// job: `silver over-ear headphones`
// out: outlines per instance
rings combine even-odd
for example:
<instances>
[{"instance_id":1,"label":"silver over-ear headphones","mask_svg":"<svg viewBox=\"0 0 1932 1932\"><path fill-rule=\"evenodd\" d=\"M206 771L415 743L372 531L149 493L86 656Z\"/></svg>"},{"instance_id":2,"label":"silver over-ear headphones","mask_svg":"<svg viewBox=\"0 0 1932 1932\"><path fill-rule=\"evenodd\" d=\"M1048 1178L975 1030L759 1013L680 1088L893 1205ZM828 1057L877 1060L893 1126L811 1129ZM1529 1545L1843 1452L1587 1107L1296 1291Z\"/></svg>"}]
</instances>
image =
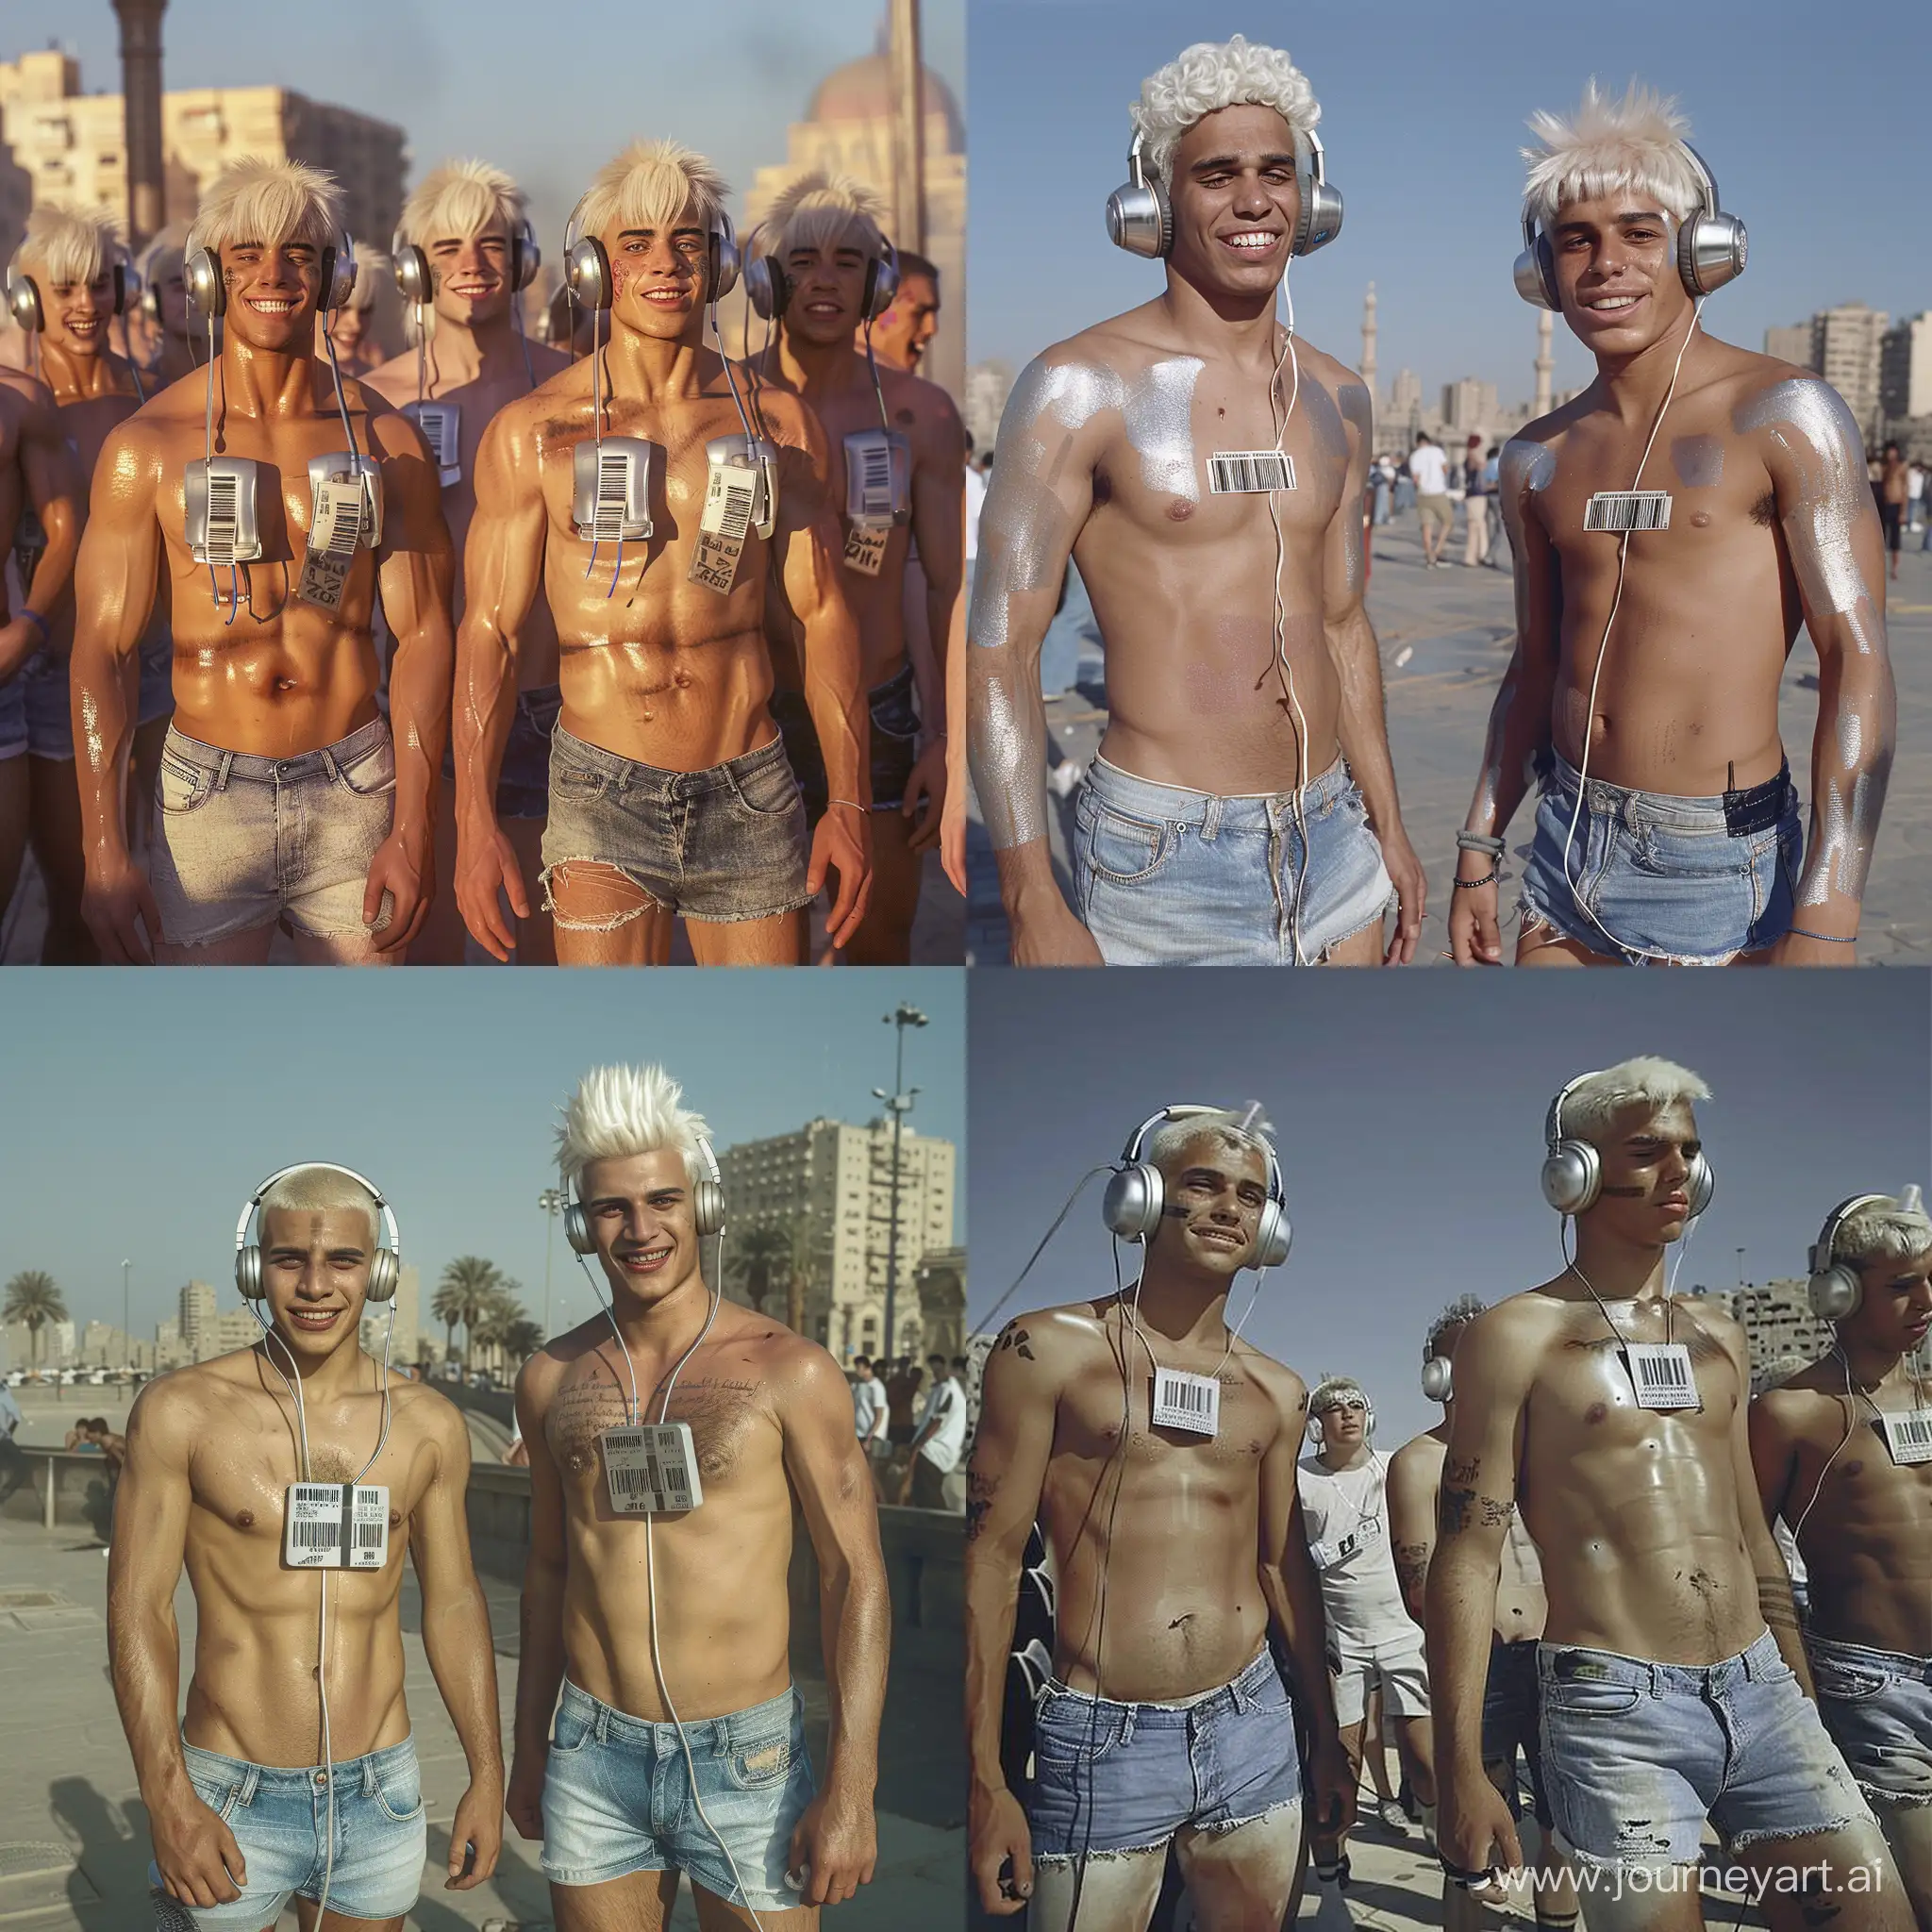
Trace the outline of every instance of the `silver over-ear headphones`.
<instances>
[{"instance_id":1,"label":"silver over-ear headphones","mask_svg":"<svg viewBox=\"0 0 1932 1932\"><path fill-rule=\"evenodd\" d=\"M371 1257L365 1298L370 1303L387 1302L394 1296L399 1279L399 1234L395 1215L379 1190L361 1174L331 1162L297 1162L274 1173L258 1186L242 1212L236 1233L235 1276L238 1289L246 1299L258 1300L266 1293L260 1247L247 1240L249 1226L264 1197L286 1175L317 1167L351 1178L367 1191L387 1232L389 1246L379 1246Z\"/></svg>"},{"instance_id":2,"label":"silver over-ear headphones","mask_svg":"<svg viewBox=\"0 0 1932 1932\"><path fill-rule=\"evenodd\" d=\"M1867 1193L1848 1198L1831 1210L1809 1255L1807 1295L1812 1313L1822 1319L1835 1324L1856 1313L1862 1300L1862 1280L1857 1266L1835 1259L1835 1245L1842 1224L1863 1208L1889 1200L1887 1195Z\"/></svg>"},{"instance_id":3,"label":"silver over-ear headphones","mask_svg":"<svg viewBox=\"0 0 1932 1932\"><path fill-rule=\"evenodd\" d=\"M1356 1392L1359 1394L1365 1409L1364 1443L1372 1445L1375 1430L1376 1417L1373 1402L1357 1384ZM1320 1416L1311 1409L1307 1422L1307 1433L1312 1445L1319 1449L1325 1446L1325 1432Z\"/></svg>"},{"instance_id":4,"label":"silver over-ear headphones","mask_svg":"<svg viewBox=\"0 0 1932 1932\"><path fill-rule=\"evenodd\" d=\"M1561 1109L1575 1088L1597 1075L1590 1072L1568 1081L1550 1105L1545 1125L1546 1152L1541 1174L1541 1191L1548 1205L1561 1215L1574 1217L1585 1212L1597 1202L1601 1184L1601 1160L1598 1148L1588 1141L1564 1136ZM1714 1176L1702 1149L1691 1159L1686 1184L1689 1206L1687 1220L1696 1220L1707 1208L1714 1188Z\"/></svg>"},{"instance_id":5,"label":"silver over-ear headphones","mask_svg":"<svg viewBox=\"0 0 1932 1932\"><path fill-rule=\"evenodd\" d=\"M708 1140L703 1135L696 1136L696 1146L708 1174L696 1181L691 1191L695 1232L701 1240L720 1233L725 1224L725 1206L720 1168ZM595 1254L597 1245L589 1216L575 1190L571 1189L572 1197L564 1210L564 1227L569 1245L580 1256Z\"/></svg>"},{"instance_id":6,"label":"silver over-ear headphones","mask_svg":"<svg viewBox=\"0 0 1932 1932\"><path fill-rule=\"evenodd\" d=\"M1107 1187L1101 1209L1106 1225L1119 1239L1148 1241L1158 1227L1164 1208L1164 1180L1158 1168L1140 1158L1148 1132L1164 1122L1225 1111L1208 1106L1176 1105L1161 1108L1135 1129ZM1261 1139L1268 1164L1268 1198L1261 1210L1250 1257L1241 1265L1260 1269L1280 1266L1288 1257L1291 1237L1279 1162L1272 1144Z\"/></svg>"},{"instance_id":7,"label":"silver over-ear headphones","mask_svg":"<svg viewBox=\"0 0 1932 1932\"><path fill-rule=\"evenodd\" d=\"M1436 1403L1446 1404L1453 1392L1453 1363L1452 1358L1439 1355L1433 1355L1424 1364L1420 1378L1421 1390L1425 1398Z\"/></svg>"},{"instance_id":8,"label":"silver over-ear headphones","mask_svg":"<svg viewBox=\"0 0 1932 1932\"><path fill-rule=\"evenodd\" d=\"M26 334L38 334L46 328L45 309L36 278L19 269L17 254L7 269L6 300L8 312L14 325ZM142 285L138 271L117 254L111 267L112 292L112 315L124 316Z\"/></svg>"},{"instance_id":9,"label":"silver over-ear headphones","mask_svg":"<svg viewBox=\"0 0 1932 1932\"><path fill-rule=\"evenodd\" d=\"M565 232L564 281L574 304L587 310L609 310L614 298L614 279L608 253L598 237L575 233L582 207L581 199L568 220ZM730 292L740 278L742 260L729 214L721 208L708 235L708 287L704 300L713 304ZM534 276L537 258L533 234L529 245L534 258L528 273Z\"/></svg>"},{"instance_id":10,"label":"silver over-ear headphones","mask_svg":"<svg viewBox=\"0 0 1932 1932\"><path fill-rule=\"evenodd\" d=\"M1150 258L1165 258L1173 246L1173 212L1167 189L1146 167L1143 132L1136 129L1128 155L1129 180L1114 191L1107 204L1106 218L1109 241L1125 251ZM1296 176L1300 191L1300 211L1290 253L1295 257L1309 255L1336 239L1342 227L1344 210L1342 194L1326 180L1324 148L1317 133L1293 129Z\"/></svg>"},{"instance_id":11,"label":"silver over-ear headphones","mask_svg":"<svg viewBox=\"0 0 1932 1932\"><path fill-rule=\"evenodd\" d=\"M782 264L768 251L743 264L743 275L748 297L755 313L765 322L783 317L792 295L792 284ZM890 308L899 287L901 275L896 247L882 237L884 253L868 258L865 286L860 304L860 324L874 321Z\"/></svg>"},{"instance_id":12,"label":"silver over-ear headphones","mask_svg":"<svg viewBox=\"0 0 1932 1932\"><path fill-rule=\"evenodd\" d=\"M183 273L184 285L191 307L207 320L220 317L225 313L226 298L219 249L204 246L190 251L184 258ZM358 276L353 239L346 229L341 229L334 241L323 247L320 257L318 313L333 313L347 305Z\"/></svg>"},{"instance_id":13,"label":"silver over-ear headphones","mask_svg":"<svg viewBox=\"0 0 1932 1932\"><path fill-rule=\"evenodd\" d=\"M1681 284L1693 301L1701 300L1742 275L1748 259L1748 234L1743 221L1723 210L1717 182L1697 150L1685 142L1684 148L1699 179L1701 199L1698 208L1678 225L1676 265ZM1534 214L1525 208L1522 218L1524 247L1515 262L1514 282L1520 295L1533 306L1559 311L1561 303L1552 246Z\"/></svg>"}]
</instances>

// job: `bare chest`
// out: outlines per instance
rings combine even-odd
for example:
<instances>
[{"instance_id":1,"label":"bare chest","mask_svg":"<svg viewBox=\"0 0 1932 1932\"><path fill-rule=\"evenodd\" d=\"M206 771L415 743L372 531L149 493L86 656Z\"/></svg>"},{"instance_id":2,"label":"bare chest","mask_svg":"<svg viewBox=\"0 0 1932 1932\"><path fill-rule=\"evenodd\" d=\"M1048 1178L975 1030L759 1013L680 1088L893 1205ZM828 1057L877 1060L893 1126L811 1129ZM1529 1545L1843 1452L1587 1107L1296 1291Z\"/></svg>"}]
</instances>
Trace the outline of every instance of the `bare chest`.
<instances>
[{"instance_id":1,"label":"bare chest","mask_svg":"<svg viewBox=\"0 0 1932 1932\"><path fill-rule=\"evenodd\" d=\"M299 1475L296 1447L287 1425L252 1413L247 1426L224 1431L196 1454L191 1471L193 1498L212 1530L247 1547L258 1546L275 1558L282 1548L289 1491ZM409 1443L392 1431L380 1457L370 1467L380 1418L373 1414L340 1431L310 1426L308 1480L320 1483L348 1483L359 1480L388 1489L391 1552L407 1541L407 1525L417 1504L427 1474L417 1470Z\"/></svg>"},{"instance_id":2,"label":"bare chest","mask_svg":"<svg viewBox=\"0 0 1932 1932\"><path fill-rule=\"evenodd\" d=\"M1614 1454L1633 1468L1660 1471L1666 1464L1729 1456L1731 1426L1740 1396L1733 1359L1692 1319L1679 1312L1669 1322L1655 1308L1620 1319L1616 1339L1599 1322L1594 1332L1583 1322L1548 1349L1529 1404L1527 1457L1531 1474L1542 1467L1553 1472L1563 1457ZM1645 1349L1682 1348L1677 1357L1642 1359ZM1681 1391L1674 1387L1680 1375L1689 1382ZM1696 1406L1671 1406L1686 1396Z\"/></svg>"},{"instance_id":3,"label":"bare chest","mask_svg":"<svg viewBox=\"0 0 1932 1932\"><path fill-rule=\"evenodd\" d=\"M1808 1480L1801 1480L1800 1496L1818 1494L1828 1520L1903 1532L1908 1541L1920 1541L1932 1556L1932 1462L1901 1462L1895 1458L1883 1425L1863 1406L1847 1437L1842 1411L1812 1431L1807 1440Z\"/></svg>"},{"instance_id":4,"label":"bare chest","mask_svg":"<svg viewBox=\"0 0 1932 1932\"><path fill-rule=\"evenodd\" d=\"M1135 1476L1187 1472L1236 1485L1252 1481L1279 1426L1278 1416L1249 1377L1235 1367L1217 1368L1212 1357L1173 1365L1213 1381L1220 1391L1213 1432L1154 1422L1155 1372L1143 1357L1131 1358L1125 1390L1113 1364L1084 1377L1063 1400L1057 1423L1055 1451L1081 1462L1109 1463L1119 1457Z\"/></svg>"},{"instance_id":5,"label":"bare chest","mask_svg":"<svg viewBox=\"0 0 1932 1932\"><path fill-rule=\"evenodd\" d=\"M777 1432L769 1415L763 1381L725 1367L704 1371L697 1362L679 1378L663 1419L690 1426L700 1477L708 1490L724 1485L778 1454ZM604 1481L600 1437L633 1421L627 1383L620 1384L621 1361L614 1371L600 1356L591 1357L589 1372L580 1368L553 1399L544 1421L546 1443L567 1488L592 1494ZM647 1387L640 1386L641 1420L658 1421L663 1401Z\"/></svg>"},{"instance_id":6,"label":"bare chest","mask_svg":"<svg viewBox=\"0 0 1932 1932\"><path fill-rule=\"evenodd\" d=\"M91 397L61 404L58 413L59 425L70 450L81 465L84 478L91 478L101 451L110 434L141 408L138 398L131 393Z\"/></svg>"}]
</instances>

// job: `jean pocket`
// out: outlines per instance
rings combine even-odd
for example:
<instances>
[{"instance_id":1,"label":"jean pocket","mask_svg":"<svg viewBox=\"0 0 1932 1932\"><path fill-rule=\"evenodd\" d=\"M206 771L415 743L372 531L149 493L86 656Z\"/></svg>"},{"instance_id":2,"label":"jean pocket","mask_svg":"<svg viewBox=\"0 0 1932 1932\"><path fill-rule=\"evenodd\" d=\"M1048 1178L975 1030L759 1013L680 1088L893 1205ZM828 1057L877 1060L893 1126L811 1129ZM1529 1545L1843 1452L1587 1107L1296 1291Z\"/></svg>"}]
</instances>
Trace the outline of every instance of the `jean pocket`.
<instances>
[{"instance_id":1,"label":"jean pocket","mask_svg":"<svg viewBox=\"0 0 1932 1932\"><path fill-rule=\"evenodd\" d=\"M1165 823L1148 822L1128 816L1096 801L1089 801L1082 815L1086 822L1081 827L1087 864L1091 874L1116 885L1136 885L1151 879L1163 868L1176 841L1174 828Z\"/></svg>"},{"instance_id":2,"label":"jean pocket","mask_svg":"<svg viewBox=\"0 0 1932 1932\"><path fill-rule=\"evenodd\" d=\"M583 803L591 802L602 796L609 782L608 775L600 771L579 766L553 762L550 773L549 783L551 793Z\"/></svg>"},{"instance_id":3,"label":"jean pocket","mask_svg":"<svg viewBox=\"0 0 1932 1932\"><path fill-rule=\"evenodd\" d=\"M1812 1673L1819 1696L1841 1703L1855 1703L1875 1698L1887 1688L1887 1676L1882 1671L1867 1666L1860 1666L1826 1657L1812 1658Z\"/></svg>"},{"instance_id":4,"label":"jean pocket","mask_svg":"<svg viewBox=\"0 0 1932 1932\"><path fill-rule=\"evenodd\" d=\"M157 784L157 795L162 812L178 815L197 809L212 794L214 774L173 755L164 748L161 755Z\"/></svg>"},{"instance_id":5,"label":"jean pocket","mask_svg":"<svg viewBox=\"0 0 1932 1932\"><path fill-rule=\"evenodd\" d=\"M395 783L394 751L392 741L386 735L381 741L349 762L336 761L336 774L346 790L360 796L375 796L393 790Z\"/></svg>"},{"instance_id":6,"label":"jean pocket","mask_svg":"<svg viewBox=\"0 0 1932 1932\"><path fill-rule=\"evenodd\" d=\"M1642 1694L1636 1686L1608 1680L1557 1677L1546 1680L1542 1688L1545 1708L1566 1717L1601 1719L1623 1716L1634 1711Z\"/></svg>"},{"instance_id":7,"label":"jean pocket","mask_svg":"<svg viewBox=\"0 0 1932 1932\"><path fill-rule=\"evenodd\" d=\"M725 1774L733 1788L742 1790L758 1790L780 1785L790 1776L794 1756L794 1740L790 1727L786 1731L735 1742L724 1761Z\"/></svg>"},{"instance_id":8,"label":"jean pocket","mask_svg":"<svg viewBox=\"0 0 1932 1932\"><path fill-rule=\"evenodd\" d=\"M569 1699L558 1705L554 1718L550 1756L570 1755L580 1750L591 1740L595 1727L593 1719L575 1707Z\"/></svg>"},{"instance_id":9,"label":"jean pocket","mask_svg":"<svg viewBox=\"0 0 1932 1932\"><path fill-rule=\"evenodd\" d=\"M1692 832L1676 825L1640 818L1630 847L1633 869L1651 876L1678 879L1716 879L1750 876L1763 858L1776 851L1776 834L1733 839L1720 827L1710 832Z\"/></svg>"},{"instance_id":10,"label":"jean pocket","mask_svg":"<svg viewBox=\"0 0 1932 1932\"><path fill-rule=\"evenodd\" d=\"M1036 1720L1034 1745L1036 1757L1042 1762L1064 1766L1098 1762L1122 1744L1129 1729L1129 1714L1122 1708L1100 1710L1088 1699L1070 1697L1063 1693L1050 1693L1040 1706Z\"/></svg>"},{"instance_id":11,"label":"jean pocket","mask_svg":"<svg viewBox=\"0 0 1932 1932\"><path fill-rule=\"evenodd\" d=\"M196 1795L215 1815L225 1823L230 1819L239 1796L240 1787L231 1780L199 1775L191 1773L191 1784Z\"/></svg>"},{"instance_id":12,"label":"jean pocket","mask_svg":"<svg viewBox=\"0 0 1932 1932\"><path fill-rule=\"evenodd\" d=\"M799 798L798 785L788 760L778 757L755 763L747 770L728 765L724 768L735 801L757 817L784 818L796 808Z\"/></svg>"},{"instance_id":13,"label":"jean pocket","mask_svg":"<svg viewBox=\"0 0 1932 1932\"><path fill-rule=\"evenodd\" d=\"M405 1761L376 1772L375 1782L375 1798L379 1810L393 1824L412 1823L422 1812L424 1806L419 1765L411 1753Z\"/></svg>"}]
</instances>

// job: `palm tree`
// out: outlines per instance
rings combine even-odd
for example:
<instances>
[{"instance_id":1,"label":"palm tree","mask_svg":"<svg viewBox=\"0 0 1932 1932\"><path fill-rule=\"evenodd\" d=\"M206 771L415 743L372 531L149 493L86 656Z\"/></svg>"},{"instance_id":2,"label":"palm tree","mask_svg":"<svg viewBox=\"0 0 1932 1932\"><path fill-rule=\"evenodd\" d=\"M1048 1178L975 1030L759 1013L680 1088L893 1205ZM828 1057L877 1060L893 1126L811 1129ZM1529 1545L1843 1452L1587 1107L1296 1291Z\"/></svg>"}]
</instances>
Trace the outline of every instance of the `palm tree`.
<instances>
[{"instance_id":1,"label":"palm tree","mask_svg":"<svg viewBox=\"0 0 1932 1932\"><path fill-rule=\"evenodd\" d=\"M431 1305L439 1319L448 1320L437 1304L447 1290L465 1331L464 1368L471 1368L477 1319L487 1306L490 1294L501 1285L501 1277L495 1264L482 1257L471 1256L458 1257L447 1264L441 1276L437 1298Z\"/></svg>"},{"instance_id":2,"label":"palm tree","mask_svg":"<svg viewBox=\"0 0 1932 1932\"><path fill-rule=\"evenodd\" d=\"M445 1283L437 1289L431 1300L431 1312L434 1319L443 1324L446 1329L445 1362L455 1357L454 1328L463 1320L463 1305L458 1291Z\"/></svg>"},{"instance_id":3,"label":"palm tree","mask_svg":"<svg viewBox=\"0 0 1932 1932\"><path fill-rule=\"evenodd\" d=\"M732 1252L732 1273L742 1285L750 1305L761 1314L774 1284L773 1278L789 1262L792 1244L790 1230L783 1224L757 1224L738 1242Z\"/></svg>"},{"instance_id":4,"label":"palm tree","mask_svg":"<svg viewBox=\"0 0 1932 1932\"><path fill-rule=\"evenodd\" d=\"M510 1331L527 1319L527 1312L519 1297L520 1283L501 1279L488 1288L469 1324L469 1338L487 1354L487 1365L493 1373L500 1372Z\"/></svg>"},{"instance_id":5,"label":"palm tree","mask_svg":"<svg viewBox=\"0 0 1932 1932\"><path fill-rule=\"evenodd\" d=\"M541 1324L524 1315L508 1324L503 1334L503 1346L511 1361L520 1366L543 1346L545 1339Z\"/></svg>"},{"instance_id":6,"label":"palm tree","mask_svg":"<svg viewBox=\"0 0 1932 1932\"><path fill-rule=\"evenodd\" d=\"M31 1366L38 1370L39 1336L41 1328L49 1322L66 1321L68 1313L63 1294L49 1274L39 1270L28 1270L16 1274L7 1285L3 1320L8 1324L25 1324L29 1329Z\"/></svg>"}]
</instances>

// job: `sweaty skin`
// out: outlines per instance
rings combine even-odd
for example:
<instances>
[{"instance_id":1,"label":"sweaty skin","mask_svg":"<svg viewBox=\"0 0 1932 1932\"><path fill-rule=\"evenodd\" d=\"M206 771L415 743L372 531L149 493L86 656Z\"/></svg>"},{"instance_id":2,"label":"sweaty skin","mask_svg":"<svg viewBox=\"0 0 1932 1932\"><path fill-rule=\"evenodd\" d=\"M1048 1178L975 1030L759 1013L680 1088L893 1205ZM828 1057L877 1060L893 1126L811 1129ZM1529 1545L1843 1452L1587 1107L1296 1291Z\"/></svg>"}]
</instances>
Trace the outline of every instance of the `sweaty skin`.
<instances>
[{"instance_id":1,"label":"sweaty skin","mask_svg":"<svg viewBox=\"0 0 1932 1932\"><path fill-rule=\"evenodd\" d=\"M495 897L501 884L523 917L528 897L494 815L494 791L515 694L525 623L541 591L547 597L560 643L561 726L576 738L660 770L701 771L773 742L778 734L767 706L774 676L764 636L767 596L782 596L803 648L806 691L835 796L865 804L864 725L857 634L843 591L826 440L797 398L769 390L757 399L752 426L779 447L777 525L770 545L749 533L728 594L688 580L707 485L707 441L743 431L722 358L702 345L706 247L703 227L617 232L615 223L604 238L618 288L600 327L606 435L645 437L659 453L650 507L655 535L619 546L580 540L572 525L574 449L593 435L593 360L589 357L496 414L477 453L475 510L465 554L467 605L458 647L457 710L458 891L468 927L480 942L508 949ZM656 963L668 958L673 920L607 865L571 861L552 873L559 958L567 963ZM810 887L816 892L829 864L841 876L830 929L841 943L862 914L868 870L866 812L833 808L814 837ZM797 963L802 956L803 922L789 914L733 924L691 924L699 963ZM570 920L621 923L605 931L566 930Z\"/></svg>"},{"instance_id":2,"label":"sweaty skin","mask_svg":"<svg viewBox=\"0 0 1932 1932\"><path fill-rule=\"evenodd\" d=\"M1810 763L1811 815L1794 923L1823 935L1854 935L1892 756L1896 707L1885 631L1882 538L1852 413L1823 378L1691 330L1691 307L1671 260L1675 228L1627 194L1565 206L1556 230L1565 318L1598 356L1599 377L1578 396L1509 440L1500 460L1500 505L1515 555L1517 645L1492 708L1467 830L1502 837L1530 787L1534 763L1552 747L1578 770L1615 785L1671 796L1709 797L1775 778L1784 756L1777 726L1778 686L1801 623L1818 651L1820 699ZM1670 528L1630 535L1621 600L1607 648L1622 539L1582 529L1591 493L1632 487L1688 333L1677 386L1640 484L1674 496ZM1457 891L1451 939L1459 963L1500 961L1495 886ZM1581 947L1540 926L1526 931L1517 959L1554 965L1612 956L1610 940ZM1792 937L1774 951L1775 963L1851 964L1854 947ZM1491 869L1484 855L1461 854L1457 874L1473 881ZM1606 311L1578 305L1635 295L1635 304Z\"/></svg>"},{"instance_id":3,"label":"sweaty skin","mask_svg":"<svg viewBox=\"0 0 1932 1932\"><path fill-rule=\"evenodd\" d=\"M1208 115L1184 136L1174 159L1174 245L1165 295L1052 347L1024 371L1006 407L981 525L967 653L974 782L1000 867L1017 963L1098 963L1098 953L1061 901L1047 861L1046 752L1038 660L1071 555L1088 587L1107 644L1109 719L1101 755L1140 778L1224 795L1294 791L1347 754L1405 908L1398 951L1411 952L1421 878L1403 834L1387 745L1378 652L1366 614L1360 509L1372 439L1372 401L1357 375L1301 340L1290 344L1272 313L1300 205L1289 129L1274 110L1244 105ZM1294 463L1296 489L1265 494L1212 494L1207 460L1212 452L1274 450L1278 438ZM1337 962L1370 963L1380 952L1374 931L1335 953ZM1237 248L1228 236L1267 232L1266 249ZM1278 662L1274 607L1277 586L1284 612Z\"/></svg>"},{"instance_id":4,"label":"sweaty skin","mask_svg":"<svg viewBox=\"0 0 1932 1932\"><path fill-rule=\"evenodd\" d=\"M385 930L296 942L305 960L399 957L425 914L433 883L429 838L447 721L453 647L449 617L452 558L434 471L416 428L357 381L343 380L355 449L379 461L383 491L381 549L359 547L336 611L295 598L312 512L308 459L345 449L344 428L327 365L306 353L320 271L317 248L296 242L267 247L234 245L221 252L229 309L215 382L215 454L259 460L261 561L216 572L193 562L186 535L185 470L206 451L207 373L173 384L108 441L96 470L92 515L75 575L75 718L87 853L89 921L108 960L144 960L137 912L158 958L203 963L258 963L266 957L272 925L208 946L170 946L119 826L130 725L122 672L146 624L158 572L172 594L176 728L188 737L239 753L281 759L332 744L375 717L379 669L371 627L377 591L395 646L388 682L396 774L393 827L371 868L363 918L373 927L386 890L394 903Z\"/></svg>"}]
</instances>

